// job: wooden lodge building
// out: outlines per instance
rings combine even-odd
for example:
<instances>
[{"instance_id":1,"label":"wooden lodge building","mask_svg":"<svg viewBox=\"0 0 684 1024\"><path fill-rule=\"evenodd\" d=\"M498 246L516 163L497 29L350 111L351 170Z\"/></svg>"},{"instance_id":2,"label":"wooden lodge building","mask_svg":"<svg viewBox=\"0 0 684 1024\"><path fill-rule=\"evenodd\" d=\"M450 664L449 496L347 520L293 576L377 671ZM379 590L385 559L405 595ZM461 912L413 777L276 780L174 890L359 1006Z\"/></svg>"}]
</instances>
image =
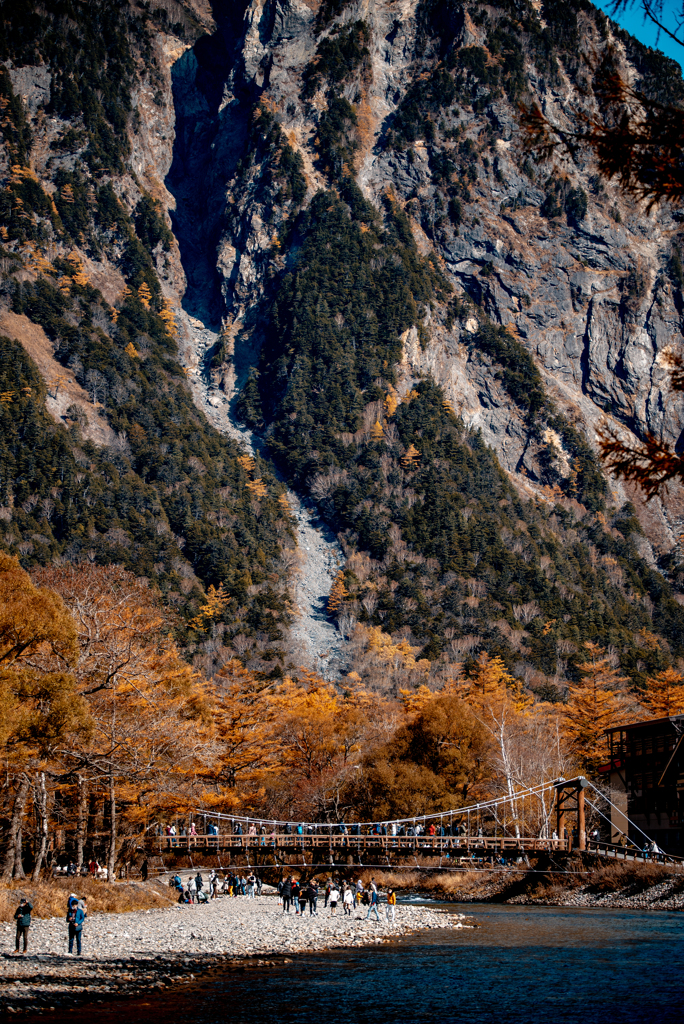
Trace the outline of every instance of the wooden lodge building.
<instances>
[{"instance_id":1,"label":"wooden lodge building","mask_svg":"<svg viewBox=\"0 0 684 1024\"><path fill-rule=\"evenodd\" d=\"M649 836L666 853L684 855L684 714L607 729L611 760L599 770L612 791L610 797L615 806L611 808L611 843L617 843L623 833L642 849L645 841L636 826Z\"/></svg>"}]
</instances>

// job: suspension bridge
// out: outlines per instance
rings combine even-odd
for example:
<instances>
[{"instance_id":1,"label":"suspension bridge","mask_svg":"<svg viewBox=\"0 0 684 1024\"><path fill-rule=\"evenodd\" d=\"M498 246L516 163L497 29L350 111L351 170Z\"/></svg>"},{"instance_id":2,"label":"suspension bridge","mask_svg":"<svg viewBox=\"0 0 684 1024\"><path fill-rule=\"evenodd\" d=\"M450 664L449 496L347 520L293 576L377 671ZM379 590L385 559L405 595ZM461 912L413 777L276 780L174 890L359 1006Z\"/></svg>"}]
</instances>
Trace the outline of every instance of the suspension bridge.
<instances>
[{"instance_id":1,"label":"suspension bridge","mask_svg":"<svg viewBox=\"0 0 684 1024\"><path fill-rule=\"evenodd\" d=\"M439 866L459 866L486 861L526 859L529 854L582 851L624 860L645 860L650 857L673 862L680 860L662 853L648 836L630 822L635 833L641 833L642 843L622 833L618 843L599 841L597 831L588 837L586 825L587 806L594 814L594 820L603 819L615 831L607 814L600 807L616 806L585 777L579 776L569 780L558 779L486 801L441 812L384 821L327 823L279 820L225 814L202 810L196 811L190 828L181 832L168 825L166 833L146 838L146 851L151 854L214 854L226 857L228 866L278 865L320 867L362 865L368 867L411 868L434 865L434 858L439 858Z\"/></svg>"}]
</instances>

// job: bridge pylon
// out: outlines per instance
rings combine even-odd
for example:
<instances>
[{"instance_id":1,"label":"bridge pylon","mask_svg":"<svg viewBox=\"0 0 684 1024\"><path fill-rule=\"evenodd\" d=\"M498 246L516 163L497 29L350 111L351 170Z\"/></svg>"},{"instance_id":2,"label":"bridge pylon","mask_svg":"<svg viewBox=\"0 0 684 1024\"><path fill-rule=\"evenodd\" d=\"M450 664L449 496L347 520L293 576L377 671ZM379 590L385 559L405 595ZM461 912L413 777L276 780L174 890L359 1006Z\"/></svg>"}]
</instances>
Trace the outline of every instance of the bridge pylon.
<instances>
[{"instance_id":1,"label":"bridge pylon","mask_svg":"<svg viewBox=\"0 0 684 1024\"><path fill-rule=\"evenodd\" d=\"M554 787L556 791L556 812L557 834L560 840L565 840L566 824L566 813L575 811L577 815L577 828L578 848L581 852L586 850L585 798L584 790L590 785L588 781L583 775L568 781L561 779L556 782ZM568 850L572 848L571 837L568 843Z\"/></svg>"}]
</instances>

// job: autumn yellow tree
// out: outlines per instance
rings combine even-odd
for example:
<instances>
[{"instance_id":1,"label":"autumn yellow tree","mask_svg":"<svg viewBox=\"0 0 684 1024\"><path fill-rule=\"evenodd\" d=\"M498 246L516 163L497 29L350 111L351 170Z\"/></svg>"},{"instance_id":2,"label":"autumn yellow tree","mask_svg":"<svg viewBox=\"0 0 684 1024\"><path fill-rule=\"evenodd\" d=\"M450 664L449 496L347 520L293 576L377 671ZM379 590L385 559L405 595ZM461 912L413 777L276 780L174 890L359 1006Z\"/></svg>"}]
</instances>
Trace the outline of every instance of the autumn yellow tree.
<instances>
[{"instance_id":1,"label":"autumn yellow tree","mask_svg":"<svg viewBox=\"0 0 684 1024\"><path fill-rule=\"evenodd\" d=\"M355 772L350 787L349 801L362 819L379 821L449 810L485 793L483 786L488 769L486 759L489 742L486 732L466 703L454 692L437 693L424 703L419 714L400 725L389 740L365 752L359 772Z\"/></svg>"},{"instance_id":2,"label":"autumn yellow tree","mask_svg":"<svg viewBox=\"0 0 684 1024\"><path fill-rule=\"evenodd\" d=\"M157 594L143 581L119 567L80 565L38 570L34 579L48 585L62 597L75 622L78 658L74 668L77 691L87 705L92 725L87 744L64 744L60 752L65 766L74 774L82 773L106 793L109 837L107 852L108 879L114 879L119 831L118 793L124 791L130 803L139 798L142 790L194 760L201 720L202 695L195 683L191 669L181 657L172 638Z\"/></svg>"},{"instance_id":3,"label":"autumn yellow tree","mask_svg":"<svg viewBox=\"0 0 684 1024\"><path fill-rule=\"evenodd\" d=\"M640 698L640 703L651 714L657 717L664 717L684 713L684 676L672 666L654 675L647 678L647 688Z\"/></svg>"},{"instance_id":4,"label":"autumn yellow tree","mask_svg":"<svg viewBox=\"0 0 684 1024\"><path fill-rule=\"evenodd\" d=\"M416 448L412 442L409 447L401 459L401 464L404 469L411 470L415 469L419 465L420 459L420 454L417 448Z\"/></svg>"},{"instance_id":5,"label":"autumn yellow tree","mask_svg":"<svg viewBox=\"0 0 684 1024\"><path fill-rule=\"evenodd\" d=\"M16 789L3 851L2 873L5 880L15 874L23 875L21 856L21 824L31 786L35 789L39 839L34 858L34 876L38 874L47 849L47 808L42 796L45 791L45 770L56 747L87 727L87 716L84 704L76 694L75 680L71 671L77 656L75 625L63 601L49 589L35 586L14 557L0 553L0 743L3 749L5 770L15 781ZM46 659L53 664L40 664Z\"/></svg>"},{"instance_id":6,"label":"autumn yellow tree","mask_svg":"<svg viewBox=\"0 0 684 1024\"><path fill-rule=\"evenodd\" d=\"M510 674L501 658L497 657L492 658L484 651L470 672L464 697L490 738L490 764L504 791L513 801L518 788L521 784L519 764L516 757L519 735L525 728L524 718L534 701L524 693L521 683ZM519 827L516 820L515 830L518 835Z\"/></svg>"},{"instance_id":7,"label":"autumn yellow tree","mask_svg":"<svg viewBox=\"0 0 684 1024\"><path fill-rule=\"evenodd\" d=\"M333 583L327 602L327 610L329 614L333 615L337 613L340 609L342 602L348 595L345 585L344 578L344 574L340 569Z\"/></svg>"},{"instance_id":8,"label":"autumn yellow tree","mask_svg":"<svg viewBox=\"0 0 684 1024\"><path fill-rule=\"evenodd\" d=\"M633 703L623 689L628 680L614 668L604 649L592 642L586 642L584 646L587 652L587 659L577 666L581 676L580 681L569 686L567 701L563 708L563 728L579 766L586 771L595 772L608 754L605 732L608 728L626 723L634 716Z\"/></svg>"},{"instance_id":9,"label":"autumn yellow tree","mask_svg":"<svg viewBox=\"0 0 684 1024\"><path fill-rule=\"evenodd\" d=\"M230 660L206 685L207 701L211 714L212 757L207 763L204 775L206 785L204 799L212 802L214 806L227 801L233 805L253 801L254 794L270 773L280 770L282 766L282 745L277 725L283 716L283 698L279 681L261 677L245 668L238 660Z\"/></svg>"}]
</instances>

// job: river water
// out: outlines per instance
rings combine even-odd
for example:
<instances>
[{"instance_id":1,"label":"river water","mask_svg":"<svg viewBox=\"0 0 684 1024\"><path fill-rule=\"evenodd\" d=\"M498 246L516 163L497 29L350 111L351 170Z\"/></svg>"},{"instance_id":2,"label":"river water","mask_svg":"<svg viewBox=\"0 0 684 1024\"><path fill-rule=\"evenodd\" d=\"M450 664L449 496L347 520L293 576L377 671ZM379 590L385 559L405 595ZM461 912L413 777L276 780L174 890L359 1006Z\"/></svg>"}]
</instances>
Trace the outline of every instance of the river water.
<instances>
[{"instance_id":1,"label":"river water","mask_svg":"<svg viewBox=\"0 0 684 1024\"><path fill-rule=\"evenodd\" d=\"M112 1006L96 1006L70 1013L67 1020L92 1024L221 1024L295 1024L395 1024L467 1022L501 1024L681 1024L684 1020L684 914L486 905L449 906L472 916L478 927L472 930L426 932L390 945L306 955L276 967L216 973L188 989Z\"/></svg>"}]
</instances>

